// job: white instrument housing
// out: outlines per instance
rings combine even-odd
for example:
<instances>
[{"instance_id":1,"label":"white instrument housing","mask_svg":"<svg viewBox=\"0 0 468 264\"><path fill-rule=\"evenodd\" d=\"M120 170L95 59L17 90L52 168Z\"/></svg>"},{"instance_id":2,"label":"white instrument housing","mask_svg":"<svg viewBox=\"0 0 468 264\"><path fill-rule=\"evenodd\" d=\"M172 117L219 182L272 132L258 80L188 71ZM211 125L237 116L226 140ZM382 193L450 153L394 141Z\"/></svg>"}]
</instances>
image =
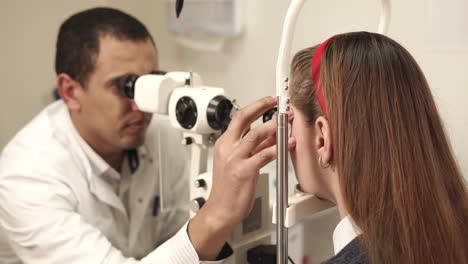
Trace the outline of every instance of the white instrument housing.
<instances>
[{"instance_id":1,"label":"white instrument housing","mask_svg":"<svg viewBox=\"0 0 468 264\"><path fill-rule=\"evenodd\" d=\"M171 124L176 127L186 131L195 132L201 134L210 134L219 131L212 128L209 124L208 117L209 105L215 97L220 96L226 97L224 89L220 88L204 86L192 87L186 87L174 89L169 101L169 116ZM192 101L196 107L193 118L197 120L188 126L183 127L181 123L177 118L178 103L180 104L184 99Z\"/></svg>"}]
</instances>

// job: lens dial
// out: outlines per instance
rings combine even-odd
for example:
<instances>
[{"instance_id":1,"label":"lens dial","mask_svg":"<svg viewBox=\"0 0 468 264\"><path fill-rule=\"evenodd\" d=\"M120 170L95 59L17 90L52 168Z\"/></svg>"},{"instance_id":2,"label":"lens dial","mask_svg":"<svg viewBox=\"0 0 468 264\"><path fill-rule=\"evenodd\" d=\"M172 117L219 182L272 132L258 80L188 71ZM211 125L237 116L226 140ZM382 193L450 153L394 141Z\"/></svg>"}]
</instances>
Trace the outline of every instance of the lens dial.
<instances>
[{"instance_id":1,"label":"lens dial","mask_svg":"<svg viewBox=\"0 0 468 264\"><path fill-rule=\"evenodd\" d=\"M230 100L223 96L220 95L213 98L209 103L207 110L207 117L208 123L211 128L215 130L225 130L228 126L231 120L231 112L233 105Z\"/></svg>"},{"instance_id":2,"label":"lens dial","mask_svg":"<svg viewBox=\"0 0 468 264\"><path fill-rule=\"evenodd\" d=\"M197 107L195 102L191 97L185 96L180 98L177 102L176 107L176 116L177 120L182 127L186 129L192 129L196 123L198 114L197 111Z\"/></svg>"}]
</instances>

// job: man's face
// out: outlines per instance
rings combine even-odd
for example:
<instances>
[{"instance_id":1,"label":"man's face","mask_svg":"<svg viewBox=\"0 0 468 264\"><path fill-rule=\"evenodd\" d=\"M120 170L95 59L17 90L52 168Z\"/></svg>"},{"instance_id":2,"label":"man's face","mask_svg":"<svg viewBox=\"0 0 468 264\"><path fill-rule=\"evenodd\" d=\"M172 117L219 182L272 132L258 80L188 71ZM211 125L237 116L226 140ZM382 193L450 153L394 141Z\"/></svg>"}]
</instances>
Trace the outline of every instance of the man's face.
<instances>
[{"instance_id":1,"label":"man's face","mask_svg":"<svg viewBox=\"0 0 468 264\"><path fill-rule=\"evenodd\" d=\"M133 41L129 40L120 40L110 36L101 36L99 51L94 70L90 75L87 83L81 91L81 96L78 128L82 137L94 148L99 152L111 152L135 148L143 144L146 131L152 116L138 110L134 101L119 94L116 81L123 76L130 74L146 74L158 69L156 49L150 40Z\"/></svg>"}]
</instances>

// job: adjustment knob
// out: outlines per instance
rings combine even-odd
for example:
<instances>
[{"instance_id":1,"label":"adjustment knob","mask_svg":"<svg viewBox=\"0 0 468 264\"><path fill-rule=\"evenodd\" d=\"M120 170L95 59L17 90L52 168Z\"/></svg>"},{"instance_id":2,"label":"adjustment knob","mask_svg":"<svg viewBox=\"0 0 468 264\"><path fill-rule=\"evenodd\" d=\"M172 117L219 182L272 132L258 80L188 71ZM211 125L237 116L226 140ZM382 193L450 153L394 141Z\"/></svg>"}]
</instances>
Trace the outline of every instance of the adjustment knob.
<instances>
[{"instance_id":1,"label":"adjustment knob","mask_svg":"<svg viewBox=\"0 0 468 264\"><path fill-rule=\"evenodd\" d=\"M198 212L202 207L205 203L205 199L203 197L200 197L193 199L191 204L190 207L193 212Z\"/></svg>"},{"instance_id":2,"label":"adjustment knob","mask_svg":"<svg viewBox=\"0 0 468 264\"><path fill-rule=\"evenodd\" d=\"M262 119L263 123L265 123L274 118L277 113L277 107L275 107L269 110L265 113L263 114Z\"/></svg>"},{"instance_id":3,"label":"adjustment knob","mask_svg":"<svg viewBox=\"0 0 468 264\"><path fill-rule=\"evenodd\" d=\"M195 187L200 188L206 187L206 183L205 180L201 179L197 179L195 182Z\"/></svg>"},{"instance_id":4,"label":"adjustment knob","mask_svg":"<svg viewBox=\"0 0 468 264\"><path fill-rule=\"evenodd\" d=\"M190 137L184 137L182 140L182 144L185 145L189 145L193 143L193 139Z\"/></svg>"},{"instance_id":5,"label":"adjustment knob","mask_svg":"<svg viewBox=\"0 0 468 264\"><path fill-rule=\"evenodd\" d=\"M210 127L215 130L222 130L223 133L227 128L231 120L231 113L233 106L232 102L224 96L220 95L211 99L207 108L207 120Z\"/></svg>"}]
</instances>

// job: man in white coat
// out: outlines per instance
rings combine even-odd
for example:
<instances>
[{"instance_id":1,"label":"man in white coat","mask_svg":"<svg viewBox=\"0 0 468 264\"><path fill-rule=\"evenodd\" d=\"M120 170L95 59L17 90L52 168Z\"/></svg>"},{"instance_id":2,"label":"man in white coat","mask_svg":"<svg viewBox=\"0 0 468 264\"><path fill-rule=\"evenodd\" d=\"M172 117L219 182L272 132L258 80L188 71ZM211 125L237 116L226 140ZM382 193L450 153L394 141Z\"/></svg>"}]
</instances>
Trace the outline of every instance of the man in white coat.
<instances>
[{"instance_id":1,"label":"man in white coat","mask_svg":"<svg viewBox=\"0 0 468 264\"><path fill-rule=\"evenodd\" d=\"M176 160L184 161L183 155L172 149L158 151L158 141L152 131L162 131L163 127L159 120L153 120L154 129L148 129L152 117L138 110L134 101L119 94L116 84L120 78L129 74L146 74L159 69L156 45L144 25L134 18L118 10L107 8L94 8L73 15L61 25L57 41L56 62L57 84L61 100L48 106L20 131L5 148L0 157L0 263L72 264L77 263L97 264L146 263L178 264L199 263L220 263L233 253L226 241L232 229L244 219L251 210L259 169L274 159L276 150L274 145L275 123L271 122L258 127L243 136L252 122L275 105L275 98L263 98L241 110L234 117L228 129L218 141L215 150L212 193L202 209L191 219L176 209L160 212L159 208L159 167L165 165L164 159L175 162L169 184L174 199L182 199L189 190L181 177L185 170Z\"/></svg>"}]
</instances>

